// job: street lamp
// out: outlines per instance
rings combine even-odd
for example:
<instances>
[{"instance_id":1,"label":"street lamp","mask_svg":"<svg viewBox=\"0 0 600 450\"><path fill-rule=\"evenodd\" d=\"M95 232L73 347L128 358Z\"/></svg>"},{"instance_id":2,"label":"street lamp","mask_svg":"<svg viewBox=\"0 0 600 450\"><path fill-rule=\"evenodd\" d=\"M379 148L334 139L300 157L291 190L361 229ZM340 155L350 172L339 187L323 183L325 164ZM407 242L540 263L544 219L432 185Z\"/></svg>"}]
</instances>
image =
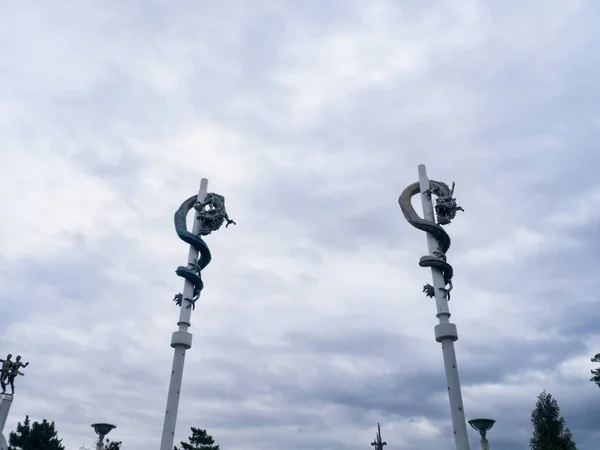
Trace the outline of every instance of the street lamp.
<instances>
[{"instance_id":1,"label":"street lamp","mask_svg":"<svg viewBox=\"0 0 600 450\"><path fill-rule=\"evenodd\" d=\"M370 444L376 448L373 450L383 450L383 446L386 446L387 444L386 442L382 441L381 434L380 425L378 422L378 430L375 441L374 441Z\"/></svg>"},{"instance_id":2,"label":"street lamp","mask_svg":"<svg viewBox=\"0 0 600 450\"><path fill-rule=\"evenodd\" d=\"M473 419L468 421L472 428L480 432L481 438L481 450L489 450L489 445L488 441L486 437L486 433L494 426L495 420L483 418L479 418L477 419Z\"/></svg>"},{"instance_id":3,"label":"street lamp","mask_svg":"<svg viewBox=\"0 0 600 450\"><path fill-rule=\"evenodd\" d=\"M105 423L96 423L91 425L96 433L99 437L96 446L96 450L104 450L104 437L113 429L117 427L111 424Z\"/></svg>"}]
</instances>

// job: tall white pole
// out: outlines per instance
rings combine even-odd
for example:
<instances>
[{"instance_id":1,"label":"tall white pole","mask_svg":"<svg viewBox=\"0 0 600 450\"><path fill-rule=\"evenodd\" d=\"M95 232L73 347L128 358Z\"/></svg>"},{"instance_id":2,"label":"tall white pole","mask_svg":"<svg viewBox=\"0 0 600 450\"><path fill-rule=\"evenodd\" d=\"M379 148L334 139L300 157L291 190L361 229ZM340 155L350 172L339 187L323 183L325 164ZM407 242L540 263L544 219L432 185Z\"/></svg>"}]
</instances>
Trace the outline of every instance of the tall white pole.
<instances>
[{"instance_id":1,"label":"tall white pole","mask_svg":"<svg viewBox=\"0 0 600 450\"><path fill-rule=\"evenodd\" d=\"M7 442L4 436L3 431L12 403L13 397L11 394L0 394L0 450L7 450L8 447Z\"/></svg>"},{"instance_id":2,"label":"tall white pole","mask_svg":"<svg viewBox=\"0 0 600 450\"><path fill-rule=\"evenodd\" d=\"M448 392L455 442L457 450L469 450L469 444L467 432L466 421L463 405L454 343L458 338L456 325L450 322L450 314L447 297L443 295L443 289L446 285L443 274L438 268L431 267L437 312L436 316L440 322L434 328L436 341L441 343L443 355ZM424 219L436 223L431 195L426 193L430 188L430 181L427 176L425 165L418 165L419 181ZM438 242L432 234L426 232L429 255L437 250Z\"/></svg>"},{"instance_id":3,"label":"tall white pole","mask_svg":"<svg viewBox=\"0 0 600 450\"><path fill-rule=\"evenodd\" d=\"M184 366L186 350L190 349L192 344L192 335L188 330L191 325L191 314L192 308L185 307L183 303L180 308L179 320L177 323L179 329L172 334L171 345L174 349L174 354L165 415L160 450L173 450L177 417ZM208 182L207 178L202 178L198 195L198 202L203 202L207 194ZM189 280L185 280L183 291L183 298L193 298L193 285ZM190 246L188 256L188 263L193 263L198 257L198 251L192 246ZM201 221L197 219L198 212L196 211L194 219L193 233L198 234L202 225Z\"/></svg>"}]
</instances>

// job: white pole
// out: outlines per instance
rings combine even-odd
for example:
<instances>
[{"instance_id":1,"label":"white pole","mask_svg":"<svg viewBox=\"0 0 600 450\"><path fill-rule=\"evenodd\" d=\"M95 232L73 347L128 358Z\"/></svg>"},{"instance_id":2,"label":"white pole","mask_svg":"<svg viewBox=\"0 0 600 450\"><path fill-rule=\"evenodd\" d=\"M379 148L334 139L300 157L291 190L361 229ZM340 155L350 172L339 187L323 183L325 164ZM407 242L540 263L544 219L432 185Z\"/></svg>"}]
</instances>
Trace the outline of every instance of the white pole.
<instances>
[{"instance_id":1,"label":"white pole","mask_svg":"<svg viewBox=\"0 0 600 450\"><path fill-rule=\"evenodd\" d=\"M0 394L0 432L2 432L4 428L11 406L12 405L13 395L9 394Z\"/></svg>"},{"instance_id":2,"label":"white pole","mask_svg":"<svg viewBox=\"0 0 600 450\"><path fill-rule=\"evenodd\" d=\"M191 314L192 308L187 308L184 301L180 308L179 320L177 323L179 329L172 334L171 345L174 349L174 354L167 401L165 416L161 441L160 450L173 450L177 417L186 351L191 348L192 340L192 334L187 330L191 325ZM208 180L205 178L201 178L200 187L198 194L198 201L203 202L207 194ZM193 298L193 284L189 281L185 279L183 291L183 298ZM198 257L198 251L192 246L190 246L188 256L188 263L193 263ZM196 212L194 218L193 233L198 235L201 225L201 221L197 220L198 212Z\"/></svg>"},{"instance_id":3,"label":"white pole","mask_svg":"<svg viewBox=\"0 0 600 450\"><path fill-rule=\"evenodd\" d=\"M0 450L7 450L8 447L6 439L3 434L3 430L10 410L12 404L13 396L9 394L0 394Z\"/></svg>"},{"instance_id":4,"label":"white pole","mask_svg":"<svg viewBox=\"0 0 600 450\"><path fill-rule=\"evenodd\" d=\"M442 347L452 422L454 430L455 445L457 450L469 450L469 444L467 432L466 421L463 405L454 344L458 338L456 325L450 322L450 315L447 297L443 295L441 288L445 288L445 282L442 272L437 268L431 267L438 319L440 323L434 327L436 341L441 343ZM430 189L430 182L427 176L425 164L418 167L419 180L424 219L436 223L431 195L423 193ZM426 233L429 254L433 254L437 250L438 244L436 238L431 233Z\"/></svg>"}]
</instances>

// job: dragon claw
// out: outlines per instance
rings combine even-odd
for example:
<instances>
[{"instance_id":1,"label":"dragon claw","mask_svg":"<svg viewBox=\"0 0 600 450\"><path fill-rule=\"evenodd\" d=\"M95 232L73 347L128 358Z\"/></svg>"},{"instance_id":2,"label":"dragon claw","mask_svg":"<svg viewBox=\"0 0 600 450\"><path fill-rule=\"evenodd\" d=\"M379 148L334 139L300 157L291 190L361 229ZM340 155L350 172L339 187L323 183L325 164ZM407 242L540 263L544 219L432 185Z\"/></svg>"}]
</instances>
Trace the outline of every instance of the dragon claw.
<instances>
[{"instance_id":1,"label":"dragon claw","mask_svg":"<svg viewBox=\"0 0 600 450\"><path fill-rule=\"evenodd\" d=\"M450 301L450 292L453 288L453 286L451 282L448 283L449 287L447 288L438 288L444 293L443 297Z\"/></svg>"},{"instance_id":2,"label":"dragon claw","mask_svg":"<svg viewBox=\"0 0 600 450\"><path fill-rule=\"evenodd\" d=\"M427 297L432 298L435 296L435 293L433 285L427 284L423 286L423 290L422 292L426 294Z\"/></svg>"},{"instance_id":3,"label":"dragon claw","mask_svg":"<svg viewBox=\"0 0 600 450\"><path fill-rule=\"evenodd\" d=\"M192 310L195 310L195 302L198 300L196 299L185 298L186 301L188 301L188 306L185 308L189 308L192 307Z\"/></svg>"},{"instance_id":4,"label":"dragon claw","mask_svg":"<svg viewBox=\"0 0 600 450\"><path fill-rule=\"evenodd\" d=\"M195 309L195 303L197 299L184 298L182 293L177 293L174 297L173 301L175 302L177 306L182 306L182 304L183 300L184 300L188 302L188 304L187 308L193 307L194 311Z\"/></svg>"},{"instance_id":5,"label":"dragon claw","mask_svg":"<svg viewBox=\"0 0 600 450\"><path fill-rule=\"evenodd\" d=\"M438 247L432 254L439 259L443 261L447 261L445 260L447 259L445 253Z\"/></svg>"},{"instance_id":6,"label":"dragon claw","mask_svg":"<svg viewBox=\"0 0 600 450\"><path fill-rule=\"evenodd\" d=\"M193 262L189 263L188 262L188 267L192 270L198 274L199 274L201 270L199 258L193 259Z\"/></svg>"},{"instance_id":7,"label":"dragon claw","mask_svg":"<svg viewBox=\"0 0 600 450\"><path fill-rule=\"evenodd\" d=\"M179 293L174 296L173 300L176 304L177 306L181 306L183 298L183 294Z\"/></svg>"}]
</instances>

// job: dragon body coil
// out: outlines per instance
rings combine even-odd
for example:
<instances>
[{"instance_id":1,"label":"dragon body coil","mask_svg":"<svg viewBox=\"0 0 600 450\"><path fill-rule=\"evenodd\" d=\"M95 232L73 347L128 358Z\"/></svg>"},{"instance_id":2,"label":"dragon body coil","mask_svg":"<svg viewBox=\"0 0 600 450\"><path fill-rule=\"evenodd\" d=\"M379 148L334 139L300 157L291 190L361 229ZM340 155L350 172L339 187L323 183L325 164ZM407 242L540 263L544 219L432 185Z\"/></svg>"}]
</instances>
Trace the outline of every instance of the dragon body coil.
<instances>
[{"instance_id":1,"label":"dragon body coil","mask_svg":"<svg viewBox=\"0 0 600 450\"><path fill-rule=\"evenodd\" d=\"M198 251L198 258L186 266L178 266L175 273L193 284L193 293L192 298L183 298L183 294L179 293L173 299L180 307L184 299L188 302L188 308L191 306L195 308L195 304L204 286L200 272L211 262L212 256L208 246L202 237L207 235L219 229L225 221L226 227L235 222L229 219L225 206L225 200L223 196L208 192L203 202L197 202L197 196L191 197L184 201L175 213L174 218L175 231L180 239L190 245ZM187 215L193 208L198 212L197 218L201 223L199 234L188 231L187 226Z\"/></svg>"},{"instance_id":2,"label":"dragon body coil","mask_svg":"<svg viewBox=\"0 0 600 450\"><path fill-rule=\"evenodd\" d=\"M445 284L444 288L439 288L444 292L444 296L450 299L450 292L452 288L452 280L454 273L452 266L447 262L446 254L451 244L451 238L441 225L448 225L455 216L457 211L465 211L456 204L456 199L452 197L454 188L454 182L451 190L446 183L431 180L429 189L422 194L429 195L437 195L435 210L437 217L437 223L421 218L415 210L411 202L412 197L420 193L420 186L418 182L410 185L404 189L398 200L399 205L404 216L410 225L434 236L437 241L438 247L431 255L423 255L418 262L421 267L435 268L441 271ZM429 297L435 297L434 287L427 283L422 290Z\"/></svg>"}]
</instances>

